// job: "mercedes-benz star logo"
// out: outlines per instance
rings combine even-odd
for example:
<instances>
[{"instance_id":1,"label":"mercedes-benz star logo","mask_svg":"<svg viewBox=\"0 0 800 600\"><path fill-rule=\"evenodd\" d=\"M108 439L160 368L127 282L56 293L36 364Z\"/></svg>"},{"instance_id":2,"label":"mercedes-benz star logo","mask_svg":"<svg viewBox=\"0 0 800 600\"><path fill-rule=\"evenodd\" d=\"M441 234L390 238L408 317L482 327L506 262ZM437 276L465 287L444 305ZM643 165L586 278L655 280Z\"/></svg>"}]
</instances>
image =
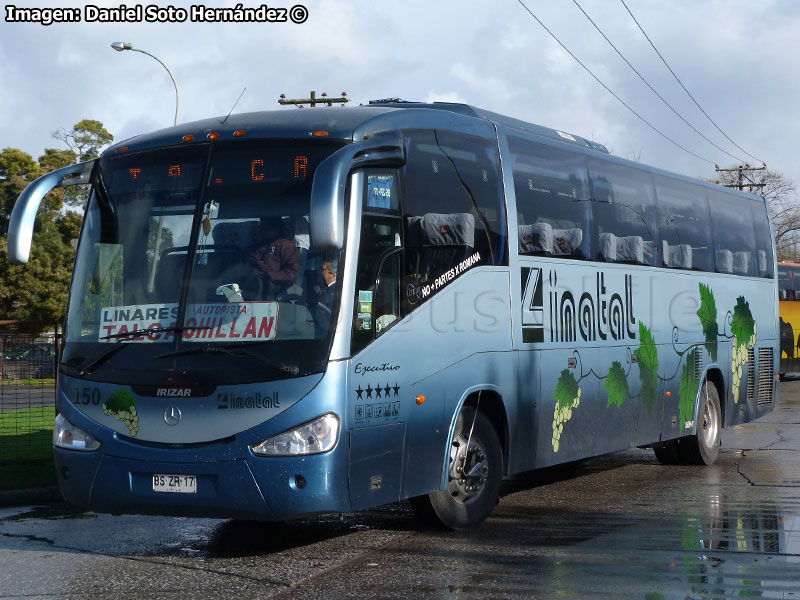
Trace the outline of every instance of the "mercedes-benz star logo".
<instances>
[{"instance_id":1,"label":"mercedes-benz star logo","mask_svg":"<svg viewBox=\"0 0 800 600\"><path fill-rule=\"evenodd\" d=\"M165 410L164 415L164 420L166 424L170 426L174 426L178 424L181 418L181 412L179 408L175 406L171 406Z\"/></svg>"}]
</instances>

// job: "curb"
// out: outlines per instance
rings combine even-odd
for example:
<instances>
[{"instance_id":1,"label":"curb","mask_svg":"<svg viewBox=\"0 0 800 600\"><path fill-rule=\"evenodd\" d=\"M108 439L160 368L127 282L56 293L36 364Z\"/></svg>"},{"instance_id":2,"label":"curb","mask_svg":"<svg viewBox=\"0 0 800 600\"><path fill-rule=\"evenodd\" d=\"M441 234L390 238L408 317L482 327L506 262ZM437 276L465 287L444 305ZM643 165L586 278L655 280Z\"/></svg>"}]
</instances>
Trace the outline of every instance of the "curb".
<instances>
[{"instance_id":1,"label":"curb","mask_svg":"<svg viewBox=\"0 0 800 600\"><path fill-rule=\"evenodd\" d=\"M29 505L34 504L44 504L63 500L57 486L44 487L14 490L0 490L0 507L12 507Z\"/></svg>"}]
</instances>

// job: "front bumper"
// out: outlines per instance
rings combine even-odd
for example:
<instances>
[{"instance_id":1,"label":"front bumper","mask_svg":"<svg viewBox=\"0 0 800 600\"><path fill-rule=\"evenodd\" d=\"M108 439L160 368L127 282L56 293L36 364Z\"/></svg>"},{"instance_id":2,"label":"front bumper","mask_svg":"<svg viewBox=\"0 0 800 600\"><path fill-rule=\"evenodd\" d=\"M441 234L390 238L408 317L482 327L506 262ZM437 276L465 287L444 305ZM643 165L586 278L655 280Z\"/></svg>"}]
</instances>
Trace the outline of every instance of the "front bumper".
<instances>
[{"instance_id":1,"label":"front bumper","mask_svg":"<svg viewBox=\"0 0 800 600\"><path fill-rule=\"evenodd\" d=\"M169 450L161 453L162 460L148 460L113 455L109 452L79 452L55 448L55 459L59 486L63 496L69 503L98 512L120 514L137 514L266 520L280 520L304 514L320 512L345 512L350 510L347 482L347 460L339 461L338 455L348 453L341 443L328 454L286 458L261 458L252 456L237 459L164 461L170 454ZM175 493L153 492L151 479L154 474L188 474L197 476L197 493Z\"/></svg>"}]
</instances>

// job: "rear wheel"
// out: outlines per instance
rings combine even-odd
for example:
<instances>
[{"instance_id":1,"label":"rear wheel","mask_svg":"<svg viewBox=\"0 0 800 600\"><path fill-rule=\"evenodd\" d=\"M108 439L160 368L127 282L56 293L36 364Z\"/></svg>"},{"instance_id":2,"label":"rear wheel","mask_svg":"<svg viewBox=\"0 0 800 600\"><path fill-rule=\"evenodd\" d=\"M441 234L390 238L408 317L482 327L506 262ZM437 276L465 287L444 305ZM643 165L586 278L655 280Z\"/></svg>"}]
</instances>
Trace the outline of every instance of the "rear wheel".
<instances>
[{"instance_id":1,"label":"rear wheel","mask_svg":"<svg viewBox=\"0 0 800 600\"><path fill-rule=\"evenodd\" d=\"M669 441L658 444L652 446L655 455L657 459L661 464L670 465L680 464L681 460L681 456L678 446L678 440L669 440Z\"/></svg>"},{"instance_id":2,"label":"rear wheel","mask_svg":"<svg viewBox=\"0 0 800 600\"><path fill-rule=\"evenodd\" d=\"M700 394L697 429L695 434L653 445L653 449L656 457L660 463L669 465L684 464L711 465L716 461L719 453L722 423L722 415L718 393L714 385L705 381Z\"/></svg>"},{"instance_id":3,"label":"rear wheel","mask_svg":"<svg viewBox=\"0 0 800 600\"><path fill-rule=\"evenodd\" d=\"M502 474L502 451L496 431L487 417L469 406L463 410L457 422L450 449L447 490L439 491L411 499L412 506L417 514L428 523L447 529L457 530L475 527L487 517L497 502Z\"/></svg>"},{"instance_id":4,"label":"rear wheel","mask_svg":"<svg viewBox=\"0 0 800 600\"><path fill-rule=\"evenodd\" d=\"M688 464L711 465L716 461L720 448L722 421L722 415L719 397L716 387L707 381L705 381L701 393L696 434L689 436L681 446L685 460Z\"/></svg>"}]
</instances>

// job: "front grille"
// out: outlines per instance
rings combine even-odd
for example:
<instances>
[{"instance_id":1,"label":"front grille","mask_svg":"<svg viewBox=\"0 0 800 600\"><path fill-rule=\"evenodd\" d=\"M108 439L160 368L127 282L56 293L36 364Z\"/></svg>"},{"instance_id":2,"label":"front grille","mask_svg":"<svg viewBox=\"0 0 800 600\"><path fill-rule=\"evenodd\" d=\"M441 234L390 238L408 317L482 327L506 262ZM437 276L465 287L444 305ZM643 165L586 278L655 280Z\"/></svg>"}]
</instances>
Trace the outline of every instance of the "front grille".
<instances>
[{"instance_id":1,"label":"front grille","mask_svg":"<svg viewBox=\"0 0 800 600\"><path fill-rule=\"evenodd\" d=\"M774 380L774 352L772 347L763 347L758 349L758 363L759 371L758 386L757 405L763 405L772 404L773 400Z\"/></svg>"},{"instance_id":2,"label":"front grille","mask_svg":"<svg viewBox=\"0 0 800 600\"><path fill-rule=\"evenodd\" d=\"M750 347L747 351L748 360L747 365L747 394L746 398L748 403L753 402L755 391L755 355L754 348Z\"/></svg>"}]
</instances>

